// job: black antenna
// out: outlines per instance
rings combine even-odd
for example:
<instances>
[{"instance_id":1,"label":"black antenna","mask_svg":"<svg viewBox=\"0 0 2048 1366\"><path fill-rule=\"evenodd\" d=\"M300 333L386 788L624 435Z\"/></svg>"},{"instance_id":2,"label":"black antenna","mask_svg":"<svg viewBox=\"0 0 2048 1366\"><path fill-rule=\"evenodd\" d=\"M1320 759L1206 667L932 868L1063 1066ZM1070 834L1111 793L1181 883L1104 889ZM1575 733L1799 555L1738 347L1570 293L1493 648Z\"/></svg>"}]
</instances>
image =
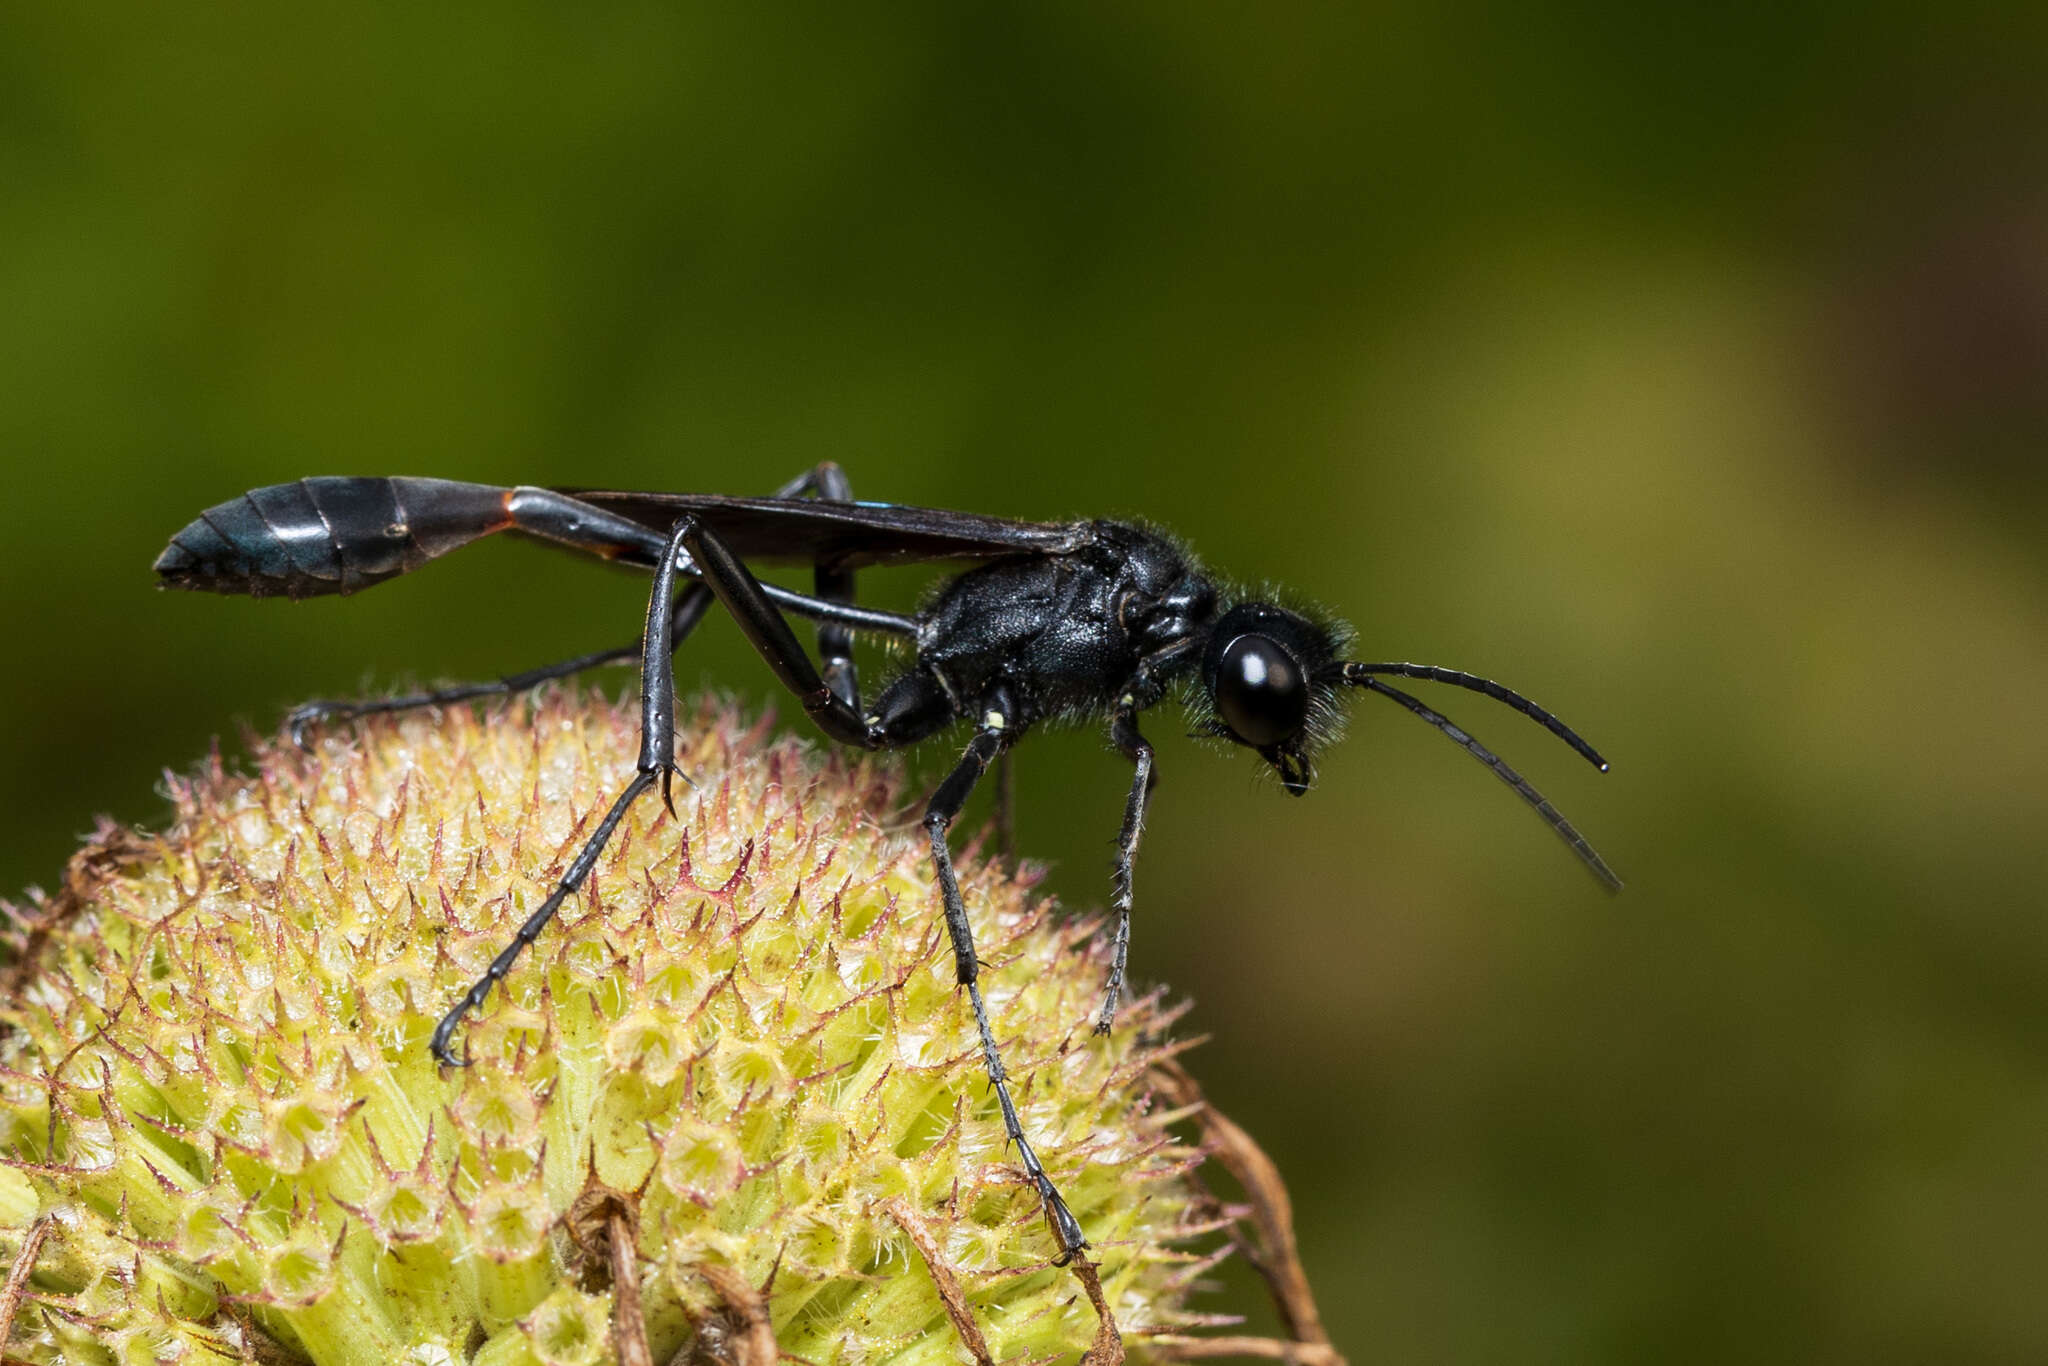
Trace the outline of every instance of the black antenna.
<instances>
[{"instance_id":1,"label":"black antenna","mask_svg":"<svg viewBox=\"0 0 2048 1366\"><path fill-rule=\"evenodd\" d=\"M1389 674L1450 684L1484 694L1511 707L1535 720L1563 740L1602 772L1608 771L1609 765L1594 748L1551 712L1518 693L1494 681L1462 671L1437 666L1408 663L1366 663L1346 662L1343 666L1345 681L1358 684L1363 682L1361 675Z\"/></svg>"},{"instance_id":2,"label":"black antenna","mask_svg":"<svg viewBox=\"0 0 2048 1366\"><path fill-rule=\"evenodd\" d=\"M1548 800L1515 770L1462 729L1412 695L1378 681L1368 670L1388 667L1345 664L1344 679L1348 683L1385 695L1442 731L1487 766L1531 806L1609 890L1617 893L1624 885L1590 844ZM1558 723L1551 727L1564 733L1566 738L1576 740ZM1531 709L1532 716L1541 709ZM1548 717L1544 712L1537 719Z\"/></svg>"}]
</instances>

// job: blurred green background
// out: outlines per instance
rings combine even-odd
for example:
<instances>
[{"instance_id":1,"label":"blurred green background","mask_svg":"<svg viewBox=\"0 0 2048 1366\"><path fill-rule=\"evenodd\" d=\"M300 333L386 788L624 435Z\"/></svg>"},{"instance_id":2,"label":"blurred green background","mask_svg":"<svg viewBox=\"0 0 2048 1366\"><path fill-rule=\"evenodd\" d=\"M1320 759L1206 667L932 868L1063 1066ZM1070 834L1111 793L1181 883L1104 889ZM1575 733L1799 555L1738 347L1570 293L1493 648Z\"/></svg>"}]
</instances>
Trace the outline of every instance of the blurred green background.
<instances>
[{"instance_id":1,"label":"blurred green background","mask_svg":"<svg viewBox=\"0 0 2048 1366\"><path fill-rule=\"evenodd\" d=\"M527 545L490 543L357 600L289 604L154 593L149 562L189 516L250 486L321 472L754 492L832 457L864 496L1033 517L1143 515L1181 532L1225 573L1288 583L1351 618L1364 656L1462 665L1523 688L1582 728L1616 763L1603 779L1526 721L1477 697L1415 685L1533 777L1631 882L1610 900L1499 784L1416 720L1370 697L1301 803L1155 713L1163 780L1139 875L1136 970L1195 997L1210 1092L1266 1141L1297 1192L1303 1249L1340 1347L1360 1362L2048 1361L2048 478L2048 9L2038 6L1495 4L988 7L7 5L0 28L0 616L4 629L0 888L50 883L94 812L160 822L158 774L300 699L429 678L482 677L632 638L641 584ZM1100 904L1128 769L1098 734L1062 732L1022 750L1021 837L1070 904ZM679 677L768 699L771 680L722 621L690 644ZM1268 1316L1242 1273L1210 1306ZM878 580L881 601L913 601L916 577Z\"/></svg>"}]
</instances>

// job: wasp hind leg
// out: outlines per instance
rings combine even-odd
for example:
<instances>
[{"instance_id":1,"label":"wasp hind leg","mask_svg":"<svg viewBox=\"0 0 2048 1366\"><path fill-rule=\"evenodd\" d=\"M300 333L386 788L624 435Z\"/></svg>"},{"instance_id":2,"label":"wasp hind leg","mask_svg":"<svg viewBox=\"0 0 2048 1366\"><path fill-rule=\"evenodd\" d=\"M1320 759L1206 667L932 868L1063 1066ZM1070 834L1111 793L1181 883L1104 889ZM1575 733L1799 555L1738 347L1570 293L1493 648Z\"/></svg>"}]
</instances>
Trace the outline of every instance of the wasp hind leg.
<instances>
[{"instance_id":1,"label":"wasp hind leg","mask_svg":"<svg viewBox=\"0 0 2048 1366\"><path fill-rule=\"evenodd\" d=\"M678 771L675 761L675 709L669 604L684 532L680 525L672 534L655 574L643 636L641 745L636 774L606 812L545 901L522 923L513 940L496 956L483 974L437 1024L429 1044L437 1061L450 1067L467 1065L448 1046L464 1015L482 1005L494 985L506 977L521 953L553 919L562 903L581 886L632 804L659 780L670 813L675 813L669 781Z\"/></svg>"}]
</instances>

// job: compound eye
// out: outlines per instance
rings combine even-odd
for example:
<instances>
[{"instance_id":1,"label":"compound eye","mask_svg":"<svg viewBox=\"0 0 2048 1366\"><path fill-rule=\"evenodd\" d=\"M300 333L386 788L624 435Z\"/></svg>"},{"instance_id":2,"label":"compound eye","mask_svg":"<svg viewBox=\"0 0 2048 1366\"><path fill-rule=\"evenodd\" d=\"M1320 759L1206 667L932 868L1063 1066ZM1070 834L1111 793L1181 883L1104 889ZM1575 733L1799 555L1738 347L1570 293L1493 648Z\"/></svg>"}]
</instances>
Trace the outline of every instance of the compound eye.
<instances>
[{"instance_id":1,"label":"compound eye","mask_svg":"<svg viewBox=\"0 0 2048 1366\"><path fill-rule=\"evenodd\" d=\"M1215 683L1215 703L1223 721L1237 738L1254 747L1273 746L1293 737L1305 725L1309 704L1308 688L1301 669L1291 655L1269 637L1247 633L1231 641L1221 655Z\"/></svg>"}]
</instances>

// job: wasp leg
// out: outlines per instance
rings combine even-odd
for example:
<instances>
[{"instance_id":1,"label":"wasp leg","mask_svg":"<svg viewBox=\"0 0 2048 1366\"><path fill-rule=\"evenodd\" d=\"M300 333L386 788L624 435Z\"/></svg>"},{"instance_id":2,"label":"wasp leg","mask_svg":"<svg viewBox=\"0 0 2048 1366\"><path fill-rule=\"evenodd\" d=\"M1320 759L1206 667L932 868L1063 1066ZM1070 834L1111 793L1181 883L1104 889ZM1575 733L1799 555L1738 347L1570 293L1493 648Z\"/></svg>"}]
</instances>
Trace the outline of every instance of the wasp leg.
<instances>
[{"instance_id":1,"label":"wasp leg","mask_svg":"<svg viewBox=\"0 0 2048 1366\"><path fill-rule=\"evenodd\" d=\"M674 756L675 707L669 605L684 531L680 525L670 536L664 556L656 570L643 634L641 746L636 775L613 803L547 899L521 925L513 941L494 958L484 974L436 1026L429 1045L437 1061L450 1066L467 1065L447 1045L465 1014L481 1005L493 986L507 975L521 952L537 938L563 902L581 886L630 806L659 779L670 813L675 812L669 785L677 769Z\"/></svg>"},{"instance_id":2,"label":"wasp leg","mask_svg":"<svg viewBox=\"0 0 2048 1366\"><path fill-rule=\"evenodd\" d=\"M352 700L316 700L292 709L285 722L294 745L307 748L309 729L335 719L350 720L366 716L451 705L484 697L509 695L529 691L545 683L602 666L638 658L645 652L641 642L583 655L491 681L466 683L399 697ZM700 622L714 599L701 584L691 584L675 597L669 616L671 649L679 648Z\"/></svg>"},{"instance_id":3,"label":"wasp leg","mask_svg":"<svg viewBox=\"0 0 2048 1366\"><path fill-rule=\"evenodd\" d=\"M809 717L833 740L863 748L879 748L885 741L878 727L870 726L861 716L858 695L841 696L811 661L766 589L717 533L690 516L677 525L677 532L693 563L694 571L713 592L784 686L797 696ZM850 666L839 675L847 686L854 681Z\"/></svg>"},{"instance_id":4,"label":"wasp leg","mask_svg":"<svg viewBox=\"0 0 2048 1366\"><path fill-rule=\"evenodd\" d=\"M1112 960L1106 984L1104 998L1095 1026L1096 1033L1109 1034L1124 989L1132 913L1134 865L1154 778L1154 750L1138 730L1136 708L1120 704L1112 724L1112 737L1118 748L1134 764L1134 774L1119 835L1112 884L1112 909L1116 917L1113 934Z\"/></svg>"},{"instance_id":5,"label":"wasp leg","mask_svg":"<svg viewBox=\"0 0 2048 1366\"><path fill-rule=\"evenodd\" d=\"M978 982L980 966L975 951L971 929L950 857L947 840L949 828L987 767L1007 746L1008 710L1000 704L985 710L980 727L958 765L940 785L931 800L924 820L960 984L967 989L978 1029L986 1072L997 1096L1007 1135L1016 1148L1026 1173L1042 1200L1046 1222L1062 1249L1056 1263L1064 1265L1088 1245L1080 1225L1046 1173L1023 1131Z\"/></svg>"},{"instance_id":6,"label":"wasp leg","mask_svg":"<svg viewBox=\"0 0 2048 1366\"><path fill-rule=\"evenodd\" d=\"M1153 749L1138 730L1138 715L1163 697L1166 686L1159 680L1169 675L1178 658L1192 650L1192 640L1171 645L1144 658L1115 705L1111 729L1112 742L1134 764L1134 775L1118 840L1112 883L1112 907L1116 917L1113 930L1112 961L1106 984L1104 1000L1095 1024L1096 1033L1108 1034L1125 987L1136 856L1156 775Z\"/></svg>"},{"instance_id":7,"label":"wasp leg","mask_svg":"<svg viewBox=\"0 0 2048 1366\"><path fill-rule=\"evenodd\" d=\"M853 637L850 626L821 620L817 634L823 679L832 693L853 710L859 710L859 689L853 651ZM855 571L834 565L819 564L814 570L815 596L829 602L852 603L855 597ZM850 483L838 464L824 461L811 472L809 488L820 499L832 501L853 501Z\"/></svg>"}]
</instances>

